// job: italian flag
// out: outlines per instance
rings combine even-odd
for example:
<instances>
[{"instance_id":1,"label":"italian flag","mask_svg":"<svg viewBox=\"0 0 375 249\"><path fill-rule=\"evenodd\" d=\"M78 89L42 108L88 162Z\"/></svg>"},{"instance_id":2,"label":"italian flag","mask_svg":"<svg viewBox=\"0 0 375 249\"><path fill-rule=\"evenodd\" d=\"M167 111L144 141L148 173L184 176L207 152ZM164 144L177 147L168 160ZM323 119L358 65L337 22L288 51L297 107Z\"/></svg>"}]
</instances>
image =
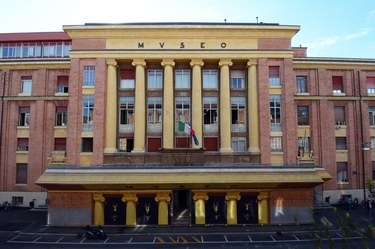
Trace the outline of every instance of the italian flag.
<instances>
[{"instance_id":1,"label":"italian flag","mask_svg":"<svg viewBox=\"0 0 375 249\"><path fill-rule=\"evenodd\" d=\"M199 142L195 134L195 131L194 131L189 123L185 123L181 121L179 121L178 126L178 132L183 132L188 135L192 136L195 144L198 145L199 145Z\"/></svg>"}]
</instances>

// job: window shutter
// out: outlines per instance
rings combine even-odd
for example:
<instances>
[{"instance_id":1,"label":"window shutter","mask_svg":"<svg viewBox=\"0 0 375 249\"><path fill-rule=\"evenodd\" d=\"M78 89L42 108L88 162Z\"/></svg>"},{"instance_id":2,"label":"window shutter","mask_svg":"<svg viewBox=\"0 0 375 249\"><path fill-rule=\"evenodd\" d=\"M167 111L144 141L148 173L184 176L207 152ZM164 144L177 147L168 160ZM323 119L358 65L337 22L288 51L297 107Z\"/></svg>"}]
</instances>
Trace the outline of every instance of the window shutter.
<instances>
[{"instance_id":1,"label":"window shutter","mask_svg":"<svg viewBox=\"0 0 375 249\"><path fill-rule=\"evenodd\" d=\"M343 80L342 76L332 76L333 91L334 90L339 90L343 91Z\"/></svg>"}]
</instances>

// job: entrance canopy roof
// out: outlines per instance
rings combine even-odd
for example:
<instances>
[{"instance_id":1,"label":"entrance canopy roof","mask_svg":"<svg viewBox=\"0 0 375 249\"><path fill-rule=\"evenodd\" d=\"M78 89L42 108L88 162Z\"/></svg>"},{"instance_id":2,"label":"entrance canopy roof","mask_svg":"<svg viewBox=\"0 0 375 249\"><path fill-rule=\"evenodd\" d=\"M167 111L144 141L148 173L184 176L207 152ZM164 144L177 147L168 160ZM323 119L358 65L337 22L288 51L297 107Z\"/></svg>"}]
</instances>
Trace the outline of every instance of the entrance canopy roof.
<instances>
[{"instance_id":1,"label":"entrance canopy roof","mask_svg":"<svg viewBox=\"0 0 375 249\"><path fill-rule=\"evenodd\" d=\"M50 190L127 190L150 189L168 189L183 188L200 189L229 188L233 189L250 188L278 188L313 187L319 185L332 178L328 172L322 167L310 167L290 166L286 167L260 166L104 166L88 167L68 166L64 167L58 166L56 167L49 167L37 181L36 184Z\"/></svg>"}]
</instances>

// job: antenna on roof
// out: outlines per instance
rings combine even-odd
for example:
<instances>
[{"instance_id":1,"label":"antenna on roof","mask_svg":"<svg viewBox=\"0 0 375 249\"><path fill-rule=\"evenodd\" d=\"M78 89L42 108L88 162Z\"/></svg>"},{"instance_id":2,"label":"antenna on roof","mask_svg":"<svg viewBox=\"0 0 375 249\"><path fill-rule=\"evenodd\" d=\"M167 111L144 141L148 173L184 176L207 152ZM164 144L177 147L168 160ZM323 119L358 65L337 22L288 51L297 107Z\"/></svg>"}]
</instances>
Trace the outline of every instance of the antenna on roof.
<instances>
[{"instance_id":1,"label":"antenna on roof","mask_svg":"<svg viewBox=\"0 0 375 249\"><path fill-rule=\"evenodd\" d=\"M256 21L258 24L258 17L256 17Z\"/></svg>"}]
</instances>

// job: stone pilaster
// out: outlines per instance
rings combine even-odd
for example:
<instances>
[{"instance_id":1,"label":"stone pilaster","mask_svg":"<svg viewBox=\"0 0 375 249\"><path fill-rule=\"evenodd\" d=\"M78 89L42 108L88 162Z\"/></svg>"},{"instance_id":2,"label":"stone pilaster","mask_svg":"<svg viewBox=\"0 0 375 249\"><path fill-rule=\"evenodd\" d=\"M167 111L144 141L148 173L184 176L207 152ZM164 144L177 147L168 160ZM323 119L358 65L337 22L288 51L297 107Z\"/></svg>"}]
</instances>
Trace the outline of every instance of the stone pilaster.
<instances>
[{"instance_id":1,"label":"stone pilaster","mask_svg":"<svg viewBox=\"0 0 375 249\"><path fill-rule=\"evenodd\" d=\"M142 59L136 59L132 61L132 65L136 67L135 84L136 82L135 91L135 104L134 108L135 112L134 117L135 115L134 128L134 146L133 153L145 153L145 139L146 115L145 92L146 94L145 85L145 70L146 62Z\"/></svg>"},{"instance_id":2,"label":"stone pilaster","mask_svg":"<svg viewBox=\"0 0 375 249\"><path fill-rule=\"evenodd\" d=\"M103 195L104 194L93 194L94 206L94 225L104 225L104 203L105 199Z\"/></svg>"},{"instance_id":3,"label":"stone pilaster","mask_svg":"<svg viewBox=\"0 0 375 249\"><path fill-rule=\"evenodd\" d=\"M204 62L200 59L195 59L190 62L190 64L192 67L192 123L192 127L199 142L197 146L193 141L193 145L192 148L202 148L203 141L202 126L203 126L202 121L202 107L203 109L202 102L202 77L201 68L204 64Z\"/></svg>"},{"instance_id":4,"label":"stone pilaster","mask_svg":"<svg viewBox=\"0 0 375 249\"><path fill-rule=\"evenodd\" d=\"M106 93L107 91L106 98L106 109L105 138L105 146L104 153L113 153L117 152L116 142L117 120L117 81L116 77L117 63L114 59L107 59L107 86Z\"/></svg>"},{"instance_id":5,"label":"stone pilaster","mask_svg":"<svg viewBox=\"0 0 375 249\"><path fill-rule=\"evenodd\" d=\"M158 193L156 197L155 196L155 201L158 202L158 225L168 225L169 210L168 205L170 202L171 198L169 194L170 193Z\"/></svg>"},{"instance_id":6,"label":"stone pilaster","mask_svg":"<svg viewBox=\"0 0 375 249\"><path fill-rule=\"evenodd\" d=\"M173 74L173 67L176 63L171 59L164 59L161 64L164 68L164 84L163 88L164 92L163 101L163 148L173 148L174 142L174 104L174 100L173 95L174 97Z\"/></svg>"},{"instance_id":7,"label":"stone pilaster","mask_svg":"<svg viewBox=\"0 0 375 249\"><path fill-rule=\"evenodd\" d=\"M206 223L205 216L206 218L205 209L205 203L209 198L206 192L195 192L193 198L193 199L195 202L195 224L204 224Z\"/></svg>"},{"instance_id":8,"label":"stone pilaster","mask_svg":"<svg viewBox=\"0 0 375 249\"><path fill-rule=\"evenodd\" d=\"M136 224L136 204L138 200L138 197L135 195L137 194L130 193L126 194L123 194L122 202L126 203L126 225L135 226Z\"/></svg>"},{"instance_id":9,"label":"stone pilaster","mask_svg":"<svg viewBox=\"0 0 375 249\"><path fill-rule=\"evenodd\" d=\"M220 110L219 108L220 114L220 120L219 118L220 126L220 153L232 153L231 142L231 119L228 117L231 117L230 89L230 68L233 64L230 59L221 59L219 63L220 68Z\"/></svg>"},{"instance_id":10,"label":"stone pilaster","mask_svg":"<svg viewBox=\"0 0 375 249\"><path fill-rule=\"evenodd\" d=\"M227 202L227 224L237 224L237 201L241 199L241 197L239 194L239 192L228 192L226 196L225 195L225 199Z\"/></svg>"},{"instance_id":11,"label":"stone pilaster","mask_svg":"<svg viewBox=\"0 0 375 249\"><path fill-rule=\"evenodd\" d=\"M248 120L249 126L248 124L249 138L249 146L248 151L255 154L260 154L259 135L259 130L258 97L257 74L256 76L257 70L257 60L251 60L247 62L248 70L248 107L249 105L248 112Z\"/></svg>"}]
</instances>

